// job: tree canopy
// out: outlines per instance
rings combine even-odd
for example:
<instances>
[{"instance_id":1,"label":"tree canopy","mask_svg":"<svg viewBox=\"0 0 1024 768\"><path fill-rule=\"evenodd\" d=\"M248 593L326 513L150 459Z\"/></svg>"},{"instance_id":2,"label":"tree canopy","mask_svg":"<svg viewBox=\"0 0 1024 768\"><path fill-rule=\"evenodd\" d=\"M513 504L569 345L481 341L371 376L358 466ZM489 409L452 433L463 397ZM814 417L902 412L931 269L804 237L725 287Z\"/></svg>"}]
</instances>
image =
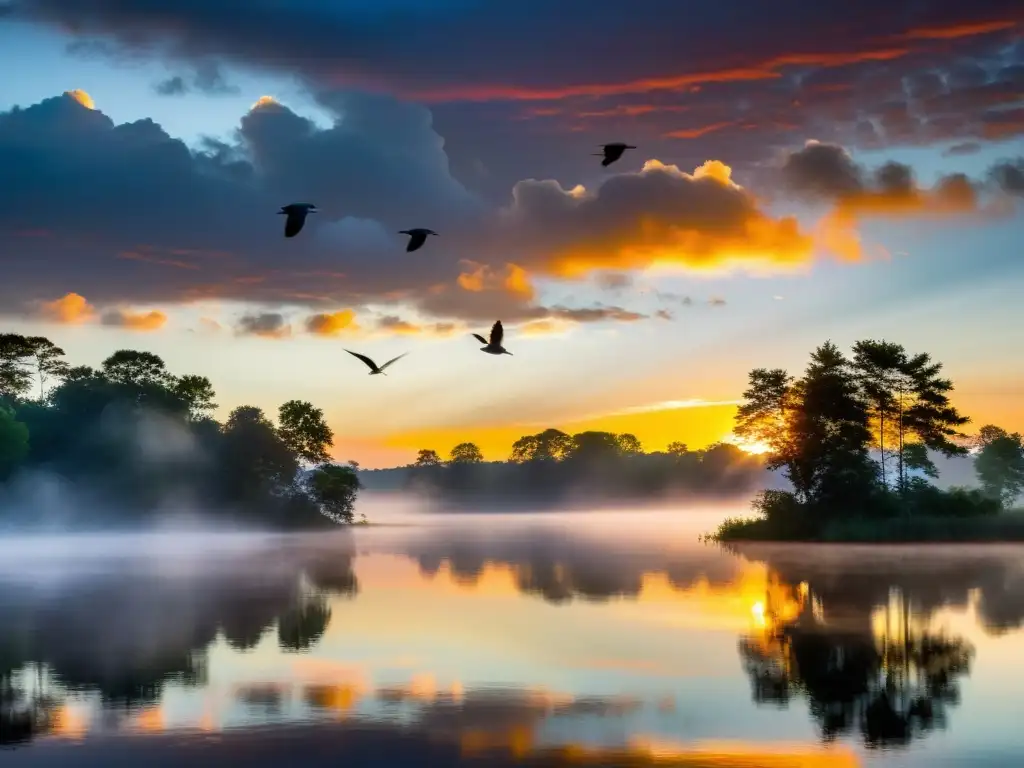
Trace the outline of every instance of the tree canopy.
<instances>
[{"instance_id":1,"label":"tree canopy","mask_svg":"<svg viewBox=\"0 0 1024 768\"><path fill-rule=\"evenodd\" d=\"M156 511L164 499L187 493L218 514L244 516L274 526L304 526L328 524L327 517L349 523L359 486L353 468L328 464L334 437L320 409L305 401L290 400L279 408L277 425L257 406L241 405L232 410L222 425L211 417L217 407L215 390L207 377L195 374L174 375L159 356L145 351L117 350L96 367L67 365L63 351L46 338L0 334L0 482L24 470L54 472L90 496L105 500L102 509L130 510L139 520ZM304 483L302 466L313 464L315 483ZM92 519L78 521L84 524L102 522Z\"/></svg>"}]
</instances>

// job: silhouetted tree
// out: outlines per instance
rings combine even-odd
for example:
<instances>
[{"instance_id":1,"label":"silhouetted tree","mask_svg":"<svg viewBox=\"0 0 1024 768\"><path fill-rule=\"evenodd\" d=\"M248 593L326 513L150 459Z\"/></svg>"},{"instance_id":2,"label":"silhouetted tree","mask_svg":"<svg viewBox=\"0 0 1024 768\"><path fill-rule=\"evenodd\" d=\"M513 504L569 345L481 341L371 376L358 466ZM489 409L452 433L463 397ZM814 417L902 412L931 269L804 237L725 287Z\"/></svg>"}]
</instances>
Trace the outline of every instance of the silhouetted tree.
<instances>
[{"instance_id":1,"label":"silhouetted tree","mask_svg":"<svg viewBox=\"0 0 1024 768\"><path fill-rule=\"evenodd\" d=\"M305 401L290 400L279 407L279 433L287 446L298 456L306 461L316 464L323 463L329 460L328 448L333 445L333 432L325 422L322 410Z\"/></svg>"},{"instance_id":2,"label":"silhouetted tree","mask_svg":"<svg viewBox=\"0 0 1024 768\"><path fill-rule=\"evenodd\" d=\"M16 419L14 411L0 403L0 480L6 479L15 468L25 459L29 451L29 431L26 425Z\"/></svg>"},{"instance_id":3,"label":"silhouetted tree","mask_svg":"<svg viewBox=\"0 0 1024 768\"><path fill-rule=\"evenodd\" d=\"M173 378L166 369L164 361L158 356L149 352L130 350L119 350L102 362L102 370L108 380L116 384L139 386L150 385L167 386L173 382Z\"/></svg>"},{"instance_id":4,"label":"silhouetted tree","mask_svg":"<svg viewBox=\"0 0 1024 768\"><path fill-rule=\"evenodd\" d=\"M209 417L216 408L214 389L209 379L204 376L190 374L182 376L175 381L173 388L174 393L187 405L191 418L197 420Z\"/></svg>"},{"instance_id":5,"label":"silhouetted tree","mask_svg":"<svg viewBox=\"0 0 1024 768\"><path fill-rule=\"evenodd\" d=\"M527 435L520 438L513 444L510 460L517 463L537 461L561 460L566 457L571 450L572 440L568 434L556 429L548 429L533 435Z\"/></svg>"},{"instance_id":6,"label":"silhouetted tree","mask_svg":"<svg viewBox=\"0 0 1024 768\"><path fill-rule=\"evenodd\" d=\"M443 463L436 451L431 449L420 449L415 462L415 466L422 467L434 467L439 466Z\"/></svg>"},{"instance_id":7,"label":"silhouetted tree","mask_svg":"<svg viewBox=\"0 0 1024 768\"><path fill-rule=\"evenodd\" d=\"M59 381L66 376L70 367L64 359L65 351L45 337L29 337L26 341L32 352L36 368L36 374L39 384L39 396L41 400L45 396L45 384L51 380Z\"/></svg>"},{"instance_id":8,"label":"silhouetted tree","mask_svg":"<svg viewBox=\"0 0 1024 768\"><path fill-rule=\"evenodd\" d=\"M0 334L0 396L15 400L23 396L30 391L32 375L28 366L33 354L32 347L24 336L8 333Z\"/></svg>"},{"instance_id":9,"label":"silhouetted tree","mask_svg":"<svg viewBox=\"0 0 1024 768\"><path fill-rule=\"evenodd\" d=\"M354 518L354 504L361 484L355 471L352 467L326 464L314 470L309 480L313 500L333 519L339 522L352 523Z\"/></svg>"},{"instance_id":10,"label":"silhouetted tree","mask_svg":"<svg viewBox=\"0 0 1024 768\"><path fill-rule=\"evenodd\" d=\"M619 453L623 455L636 456L643 453L642 444L636 436L630 433L622 433L615 436Z\"/></svg>"},{"instance_id":11,"label":"silhouetted tree","mask_svg":"<svg viewBox=\"0 0 1024 768\"><path fill-rule=\"evenodd\" d=\"M298 469L297 457L282 439L275 428L259 408L252 406L240 406L231 412L223 430L220 463L224 467L223 480L232 498L247 498L264 493L281 496L292 486Z\"/></svg>"},{"instance_id":12,"label":"silhouetted tree","mask_svg":"<svg viewBox=\"0 0 1024 768\"><path fill-rule=\"evenodd\" d=\"M983 490L988 496L999 500L1003 507L1010 506L1019 496L1024 488L1024 438L1018 433L1008 433L997 426L987 425L980 430L978 440L980 449L974 461L974 467Z\"/></svg>"},{"instance_id":13,"label":"silhouetted tree","mask_svg":"<svg viewBox=\"0 0 1024 768\"><path fill-rule=\"evenodd\" d=\"M483 456L481 450L475 443L469 442L463 442L453 447L450 453L449 459L449 463L455 465L479 464L483 462Z\"/></svg>"}]
</instances>

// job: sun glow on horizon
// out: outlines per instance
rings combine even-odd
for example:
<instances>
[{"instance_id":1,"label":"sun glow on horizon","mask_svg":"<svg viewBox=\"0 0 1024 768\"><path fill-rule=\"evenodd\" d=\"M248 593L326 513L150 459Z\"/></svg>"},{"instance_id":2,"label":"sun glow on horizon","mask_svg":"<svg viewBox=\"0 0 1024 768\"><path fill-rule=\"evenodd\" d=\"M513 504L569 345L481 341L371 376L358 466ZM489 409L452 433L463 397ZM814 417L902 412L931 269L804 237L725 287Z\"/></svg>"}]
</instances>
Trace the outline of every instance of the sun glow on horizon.
<instances>
[{"instance_id":1,"label":"sun glow on horizon","mask_svg":"<svg viewBox=\"0 0 1024 768\"><path fill-rule=\"evenodd\" d=\"M722 442L734 445L746 453L754 455L762 455L771 452L771 446L764 442L742 438L730 432L729 434L722 438Z\"/></svg>"}]
</instances>

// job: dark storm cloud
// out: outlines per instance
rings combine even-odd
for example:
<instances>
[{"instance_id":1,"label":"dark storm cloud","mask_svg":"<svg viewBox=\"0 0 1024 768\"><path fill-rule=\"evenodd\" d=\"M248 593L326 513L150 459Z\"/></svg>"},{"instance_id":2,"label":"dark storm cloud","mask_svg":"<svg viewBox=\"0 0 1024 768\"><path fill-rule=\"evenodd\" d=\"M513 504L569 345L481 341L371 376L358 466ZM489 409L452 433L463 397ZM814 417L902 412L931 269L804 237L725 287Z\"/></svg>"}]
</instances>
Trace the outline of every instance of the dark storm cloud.
<instances>
[{"instance_id":1,"label":"dark storm cloud","mask_svg":"<svg viewBox=\"0 0 1024 768\"><path fill-rule=\"evenodd\" d=\"M1024 7L1012 0L953 1L868 0L856 6L832 0L809 5L799 0L667 3L660 0L636 0L625 14L620 3L591 0L525 0L509 5L466 0L429 3L334 3L270 0L255 3L148 0L15 0L16 15L75 32L78 50L182 62L216 59L298 75L316 89L346 87L384 90L436 105L437 126L451 144L452 169L465 184L490 196L503 196L514 181L540 174L565 182L586 166L580 140L629 138L660 159L691 168L708 159L723 159L738 169L763 159L770 148L798 143L810 136L860 147L1005 138L1024 133L1024 119L1005 110L1019 101L1024 65L1020 31ZM401 28L415 28L416 35L394 34Z\"/></svg>"}]
</instances>

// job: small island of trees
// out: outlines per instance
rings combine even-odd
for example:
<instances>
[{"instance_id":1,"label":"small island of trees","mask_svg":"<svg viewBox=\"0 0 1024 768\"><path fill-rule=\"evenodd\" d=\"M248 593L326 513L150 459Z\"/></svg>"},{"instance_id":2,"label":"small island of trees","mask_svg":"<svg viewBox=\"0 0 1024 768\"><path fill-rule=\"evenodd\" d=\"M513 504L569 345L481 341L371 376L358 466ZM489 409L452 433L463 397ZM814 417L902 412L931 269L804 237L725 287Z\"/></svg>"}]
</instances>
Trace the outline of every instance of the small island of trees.
<instances>
[{"instance_id":1,"label":"small island of trees","mask_svg":"<svg viewBox=\"0 0 1024 768\"><path fill-rule=\"evenodd\" d=\"M983 427L973 441L961 430L969 421L949 401L954 384L942 375L942 365L926 354L911 354L900 345L884 341L857 341L849 357L830 341L816 348L802 377L796 379L783 369L755 369L749 373L749 384L736 415L735 434L768 446L767 467L782 471L792 490L767 489L754 498L755 519L728 519L712 538L719 540L887 541L1024 539L1024 516L1004 513L1024 488L1024 439L992 425ZM941 490L929 481L939 476L929 452L956 457L973 451L981 488Z\"/></svg>"},{"instance_id":2,"label":"small island of trees","mask_svg":"<svg viewBox=\"0 0 1024 768\"><path fill-rule=\"evenodd\" d=\"M43 521L24 512L39 505L16 502L57 484L72 494L78 507L89 512L54 522L73 526L122 525L145 521L175 502L190 503L204 515L274 527L312 527L353 520L353 507L360 485L354 468L328 463L333 436L320 409L307 402L293 399L280 406L275 425L259 407L244 405L234 409L222 425L209 415L216 409L214 388L206 376L170 374L160 356L130 349L113 352L98 368L67 365L64 351L46 338L0 333L0 526L34 526ZM51 508L39 511L39 516L53 515Z\"/></svg>"},{"instance_id":3,"label":"small island of trees","mask_svg":"<svg viewBox=\"0 0 1024 768\"><path fill-rule=\"evenodd\" d=\"M728 443L718 443L700 450L691 450L683 442L672 442L665 451L645 452L635 434L588 431L572 434L551 428L515 440L508 461L486 462L478 445L467 441L454 446L446 460L434 449L420 449L416 461L409 467L360 472L366 488L410 491L437 502L443 508L497 509L590 506L611 503L678 501L685 498L722 498L751 493L769 478L762 459Z\"/></svg>"}]
</instances>

